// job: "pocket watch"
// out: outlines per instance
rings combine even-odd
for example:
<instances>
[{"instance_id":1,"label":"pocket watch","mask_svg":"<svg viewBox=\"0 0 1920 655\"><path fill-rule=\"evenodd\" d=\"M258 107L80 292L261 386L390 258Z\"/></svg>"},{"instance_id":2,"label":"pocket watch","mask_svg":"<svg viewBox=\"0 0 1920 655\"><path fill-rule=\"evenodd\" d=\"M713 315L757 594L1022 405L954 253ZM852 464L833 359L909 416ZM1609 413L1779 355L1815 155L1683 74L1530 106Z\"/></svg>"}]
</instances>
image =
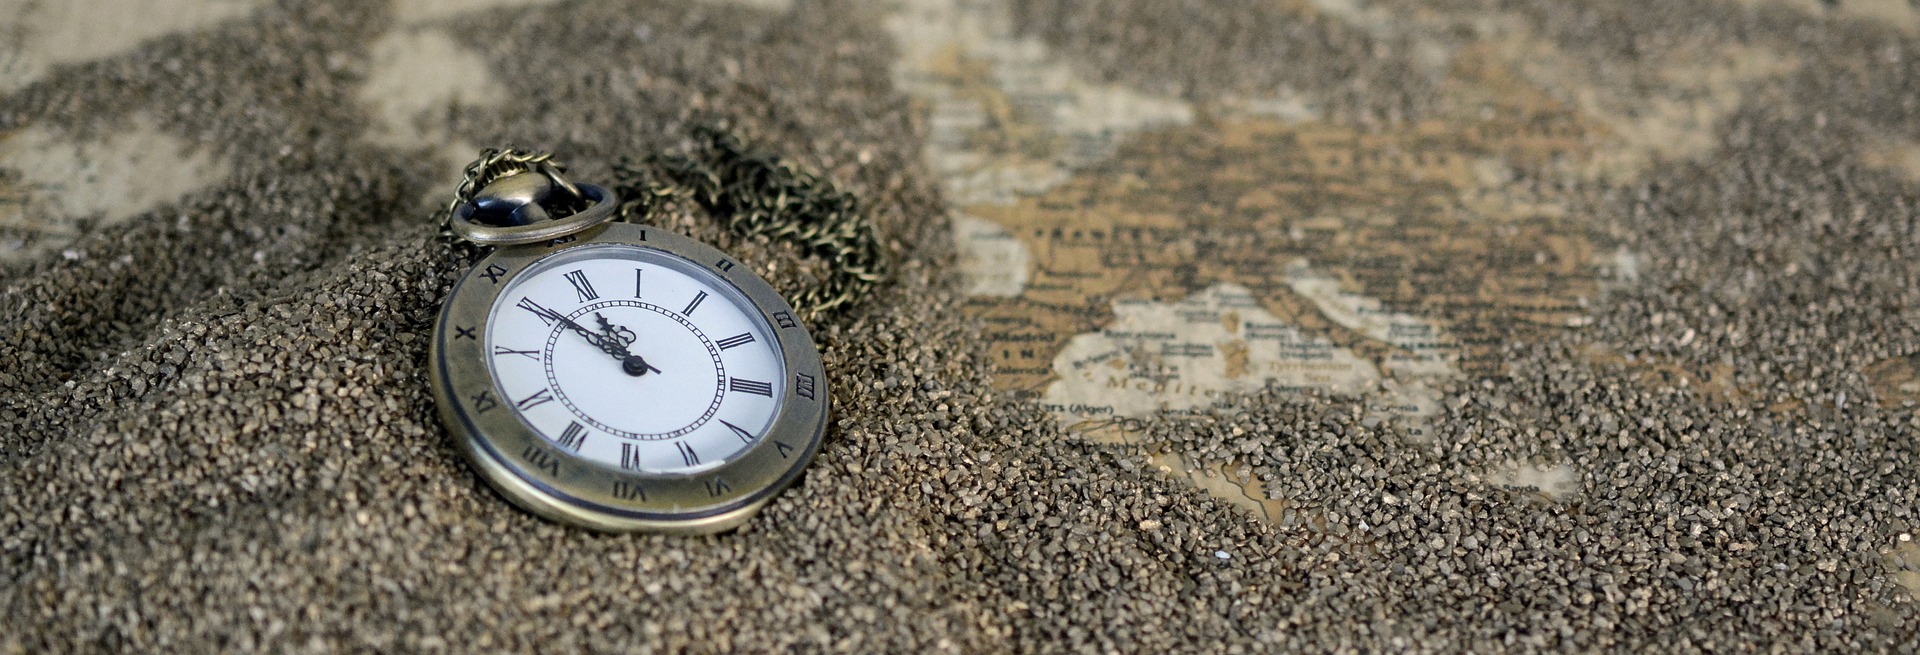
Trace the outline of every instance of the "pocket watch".
<instances>
[{"instance_id":1,"label":"pocket watch","mask_svg":"<svg viewBox=\"0 0 1920 655\"><path fill-rule=\"evenodd\" d=\"M475 469L505 497L533 513L567 524L613 532L715 533L737 527L797 479L820 446L831 406L822 358L796 310L750 268L712 246L662 228L622 221L644 210L645 200L623 203L614 190L569 180L547 154L488 149L471 166L446 216L446 232L489 251L454 285L439 316L431 346L431 379L442 420ZM749 185L735 184L699 195L707 209L728 212L731 224L785 224L789 233L818 233L804 225L847 220L847 216L809 216L805 206L786 206L792 216L767 216L784 198L763 202L726 196L753 193ZM830 201L843 195L770 159L737 157L733 168L764 166ZM675 164L709 184L727 184L723 173L776 181L758 170L689 171L708 160L684 157L652 160ZM628 189L654 198L674 194L672 185L648 178ZM722 154L743 152L737 141L723 135L714 139ZM808 249L843 250L848 243L807 243ZM852 283L871 282L878 273L862 269ZM876 255L869 238L857 254Z\"/></svg>"}]
</instances>

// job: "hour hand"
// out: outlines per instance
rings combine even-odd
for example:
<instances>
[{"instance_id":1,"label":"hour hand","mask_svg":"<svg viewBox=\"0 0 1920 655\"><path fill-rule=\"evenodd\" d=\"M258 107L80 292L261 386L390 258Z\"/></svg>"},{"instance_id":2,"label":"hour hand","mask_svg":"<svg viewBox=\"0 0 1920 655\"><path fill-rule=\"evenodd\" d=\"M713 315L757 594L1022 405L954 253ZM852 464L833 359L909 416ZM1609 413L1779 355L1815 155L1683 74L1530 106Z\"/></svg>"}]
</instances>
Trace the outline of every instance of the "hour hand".
<instances>
[{"instance_id":1,"label":"hour hand","mask_svg":"<svg viewBox=\"0 0 1920 655\"><path fill-rule=\"evenodd\" d=\"M637 338L637 334L630 329L612 323L605 318L603 314L596 312L595 317L599 323L601 336L608 341L620 344L622 352L631 353L629 347ZM623 360L623 370L630 375L639 376L648 372L661 373L660 369L652 366L641 356L629 354Z\"/></svg>"},{"instance_id":2,"label":"hour hand","mask_svg":"<svg viewBox=\"0 0 1920 655\"><path fill-rule=\"evenodd\" d=\"M626 327L613 324L605 318L603 314L596 312L595 316L600 326L600 332L602 336L619 342L623 347L630 346L637 338L636 333Z\"/></svg>"}]
</instances>

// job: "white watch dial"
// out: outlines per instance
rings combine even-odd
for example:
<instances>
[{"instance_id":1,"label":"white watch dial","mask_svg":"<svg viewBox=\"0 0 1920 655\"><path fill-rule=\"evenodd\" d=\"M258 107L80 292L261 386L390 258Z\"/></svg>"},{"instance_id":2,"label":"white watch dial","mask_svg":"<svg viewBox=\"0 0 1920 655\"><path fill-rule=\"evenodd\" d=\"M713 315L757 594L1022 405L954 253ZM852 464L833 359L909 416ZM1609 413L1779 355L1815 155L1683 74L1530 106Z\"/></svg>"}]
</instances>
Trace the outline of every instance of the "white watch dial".
<instances>
[{"instance_id":1,"label":"white watch dial","mask_svg":"<svg viewBox=\"0 0 1920 655\"><path fill-rule=\"evenodd\" d=\"M676 474L697 472L724 464L767 433L781 406L787 374L779 344L767 322L742 293L701 266L676 255L637 246L605 245L570 249L534 265L511 281L491 308L484 339L491 370L505 404L546 439L588 461L627 471Z\"/></svg>"}]
</instances>

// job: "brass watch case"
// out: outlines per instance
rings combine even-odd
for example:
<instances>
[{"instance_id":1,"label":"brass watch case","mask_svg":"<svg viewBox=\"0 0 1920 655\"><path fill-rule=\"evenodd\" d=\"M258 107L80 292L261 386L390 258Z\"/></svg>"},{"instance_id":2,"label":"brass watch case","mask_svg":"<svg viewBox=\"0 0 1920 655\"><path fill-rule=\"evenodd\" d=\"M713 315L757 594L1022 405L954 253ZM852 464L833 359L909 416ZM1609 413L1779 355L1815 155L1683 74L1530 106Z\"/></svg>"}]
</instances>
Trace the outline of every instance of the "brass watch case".
<instances>
[{"instance_id":1,"label":"brass watch case","mask_svg":"<svg viewBox=\"0 0 1920 655\"><path fill-rule=\"evenodd\" d=\"M614 222L554 241L500 248L480 261L456 283L439 316L431 347L431 378L440 414L456 443L483 477L506 498L531 512L559 522L602 531L708 534L726 531L745 522L798 477L820 447L829 413L828 383L817 348L784 299L768 283L719 250L698 241L653 227ZM788 377L781 405L767 432L745 451L719 467L690 474L642 473L622 470L578 458L542 437L513 410L490 371L484 337L491 309L502 291L543 258L573 249L608 244L647 248L683 258L740 291L777 339Z\"/></svg>"}]
</instances>

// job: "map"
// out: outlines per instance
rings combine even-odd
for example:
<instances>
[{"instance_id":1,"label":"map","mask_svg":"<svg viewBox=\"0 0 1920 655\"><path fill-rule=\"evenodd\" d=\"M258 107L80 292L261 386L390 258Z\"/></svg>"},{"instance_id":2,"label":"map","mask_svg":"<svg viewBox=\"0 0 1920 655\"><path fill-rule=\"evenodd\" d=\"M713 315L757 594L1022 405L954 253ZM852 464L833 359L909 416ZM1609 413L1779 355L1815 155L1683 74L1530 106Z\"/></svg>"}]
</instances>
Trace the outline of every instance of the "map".
<instances>
[{"instance_id":1,"label":"map","mask_svg":"<svg viewBox=\"0 0 1920 655\"><path fill-rule=\"evenodd\" d=\"M895 77L930 115L929 166L941 175L971 296L966 309L985 323L1001 389L1043 404L1072 433L1103 442L1131 442L1138 418L1204 410L1217 397L1269 388L1360 395L1380 420L1398 421L1410 437L1423 439L1446 382L1502 373L1502 347L1587 323L1590 301L1637 274L1637 257L1600 233L1579 211L1581 181L1637 173L1655 159L1705 148L1707 127L1734 104L1741 81L1792 69L1778 57L1754 51L1678 67L1662 82L1693 103L1633 105L1590 87L1543 42L1518 33L1498 46L1477 42L1430 59L1445 111L1423 119L1363 126L1324 117L1315 99L1288 92L1196 102L1093 79L1034 37L1020 35L1002 3L917 0L901 4L888 24L905 51ZM1344 2L1325 0L1295 9L1395 34L1407 27ZM1211 472L1195 472L1195 481L1259 512L1268 500L1248 480L1226 485ZM1517 467L1504 480L1554 493L1568 472ZM1422 19L1437 25L1462 18L1439 15Z\"/></svg>"}]
</instances>

